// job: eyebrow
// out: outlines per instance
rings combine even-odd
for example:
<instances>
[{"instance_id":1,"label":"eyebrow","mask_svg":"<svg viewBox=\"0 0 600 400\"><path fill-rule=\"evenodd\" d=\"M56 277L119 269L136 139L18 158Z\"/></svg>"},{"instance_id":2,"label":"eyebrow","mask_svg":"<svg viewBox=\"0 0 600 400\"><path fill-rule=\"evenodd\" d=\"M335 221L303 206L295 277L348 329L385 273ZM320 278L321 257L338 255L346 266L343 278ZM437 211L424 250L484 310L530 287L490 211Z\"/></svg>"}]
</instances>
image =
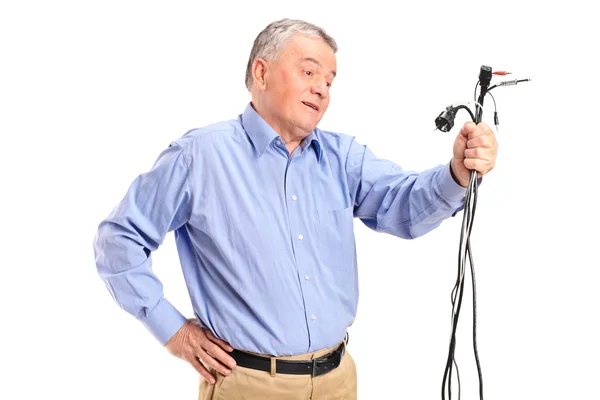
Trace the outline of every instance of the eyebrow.
<instances>
[{"instance_id":1,"label":"eyebrow","mask_svg":"<svg viewBox=\"0 0 600 400\"><path fill-rule=\"evenodd\" d=\"M319 61L314 58L310 57L306 57L301 61L307 61L313 63L322 68L323 68L323 66ZM335 70L331 70L330 73L334 76L332 77L336 77L336 72Z\"/></svg>"}]
</instances>

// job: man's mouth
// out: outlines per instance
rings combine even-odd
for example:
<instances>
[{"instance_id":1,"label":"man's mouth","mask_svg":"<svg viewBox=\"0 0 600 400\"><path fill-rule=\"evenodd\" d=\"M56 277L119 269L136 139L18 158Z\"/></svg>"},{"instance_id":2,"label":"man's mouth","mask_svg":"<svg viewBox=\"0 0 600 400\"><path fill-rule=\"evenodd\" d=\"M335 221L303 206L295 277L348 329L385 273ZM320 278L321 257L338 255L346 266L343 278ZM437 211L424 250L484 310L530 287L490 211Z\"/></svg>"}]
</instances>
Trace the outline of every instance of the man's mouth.
<instances>
[{"instance_id":1,"label":"man's mouth","mask_svg":"<svg viewBox=\"0 0 600 400\"><path fill-rule=\"evenodd\" d=\"M305 101L301 102L308 107L313 109L314 110L318 112L319 111L319 107L318 106L314 104L309 102L303 102Z\"/></svg>"}]
</instances>

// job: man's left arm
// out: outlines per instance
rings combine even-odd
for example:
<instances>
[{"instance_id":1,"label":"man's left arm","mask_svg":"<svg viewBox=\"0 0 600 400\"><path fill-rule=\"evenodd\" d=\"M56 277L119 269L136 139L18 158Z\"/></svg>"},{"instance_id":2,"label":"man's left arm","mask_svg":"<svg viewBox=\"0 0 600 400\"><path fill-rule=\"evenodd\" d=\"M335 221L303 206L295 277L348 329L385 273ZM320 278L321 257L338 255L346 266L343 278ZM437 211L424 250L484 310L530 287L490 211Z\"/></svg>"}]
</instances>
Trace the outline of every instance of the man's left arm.
<instances>
[{"instance_id":1,"label":"man's left arm","mask_svg":"<svg viewBox=\"0 0 600 400\"><path fill-rule=\"evenodd\" d=\"M354 202L354 215L359 218L368 226L377 231L389 233L399 237L410 239L420 236L439 226L444 219L454 215L462 209L471 168L477 170L480 178L494 167L497 150L497 143L491 130L484 124L467 123L458 134L454 144L452 160L444 165L440 165L419 173L404 170L398 165L388 160L377 158L368 148L353 141L351 145L346 164L346 170L349 186Z\"/></svg>"}]
</instances>

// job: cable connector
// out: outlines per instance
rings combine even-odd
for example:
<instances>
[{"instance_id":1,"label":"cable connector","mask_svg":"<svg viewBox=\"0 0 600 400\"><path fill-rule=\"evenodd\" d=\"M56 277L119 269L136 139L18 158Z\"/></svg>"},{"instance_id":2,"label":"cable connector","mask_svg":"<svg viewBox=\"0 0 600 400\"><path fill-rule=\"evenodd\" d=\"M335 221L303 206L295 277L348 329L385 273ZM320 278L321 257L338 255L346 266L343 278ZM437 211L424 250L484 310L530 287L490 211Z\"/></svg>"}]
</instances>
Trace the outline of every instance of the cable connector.
<instances>
[{"instance_id":1,"label":"cable connector","mask_svg":"<svg viewBox=\"0 0 600 400\"><path fill-rule=\"evenodd\" d=\"M506 75L511 74L511 72L503 71L496 71L492 73L494 74L492 75L500 75L502 76Z\"/></svg>"},{"instance_id":2,"label":"cable connector","mask_svg":"<svg viewBox=\"0 0 600 400\"><path fill-rule=\"evenodd\" d=\"M531 79L520 79L518 80L517 79L513 80L500 82L495 84L495 86L510 86L518 84L516 83L531 81Z\"/></svg>"},{"instance_id":3,"label":"cable connector","mask_svg":"<svg viewBox=\"0 0 600 400\"><path fill-rule=\"evenodd\" d=\"M496 86L507 86L516 85L518 83L517 80L513 80L509 81L505 81L497 83Z\"/></svg>"},{"instance_id":4,"label":"cable connector","mask_svg":"<svg viewBox=\"0 0 600 400\"><path fill-rule=\"evenodd\" d=\"M492 68L488 66L482 65L480 69L479 80L479 84L482 88L486 88L486 90L489 85L492 77Z\"/></svg>"},{"instance_id":5,"label":"cable connector","mask_svg":"<svg viewBox=\"0 0 600 400\"><path fill-rule=\"evenodd\" d=\"M435 120L436 128L443 132L449 132L454 125L454 121L456 114L456 108L452 106L448 106L445 110L441 112Z\"/></svg>"},{"instance_id":6,"label":"cable connector","mask_svg":"<svg viewBox=\"0 0 600 400\"><path fill-rule=\"evenodd\" d=\"M482 112L483 108L481 104L477 102L468 101L466 102L461 102L448 106L445 110L441 112L435 120L436 129L444 132L448 132L452 129L454 125L454 121L456 114L459 109L464 109L468 112L472 119L475 123L475 116L469 106L474 103L476 106L476 112Z\"/></svg>"},{"instance_id":7,"label":"cable connector","mask_svg":"<svg viewBox=\"0 0 600 400\"><path fill-rule=\"evenodd\" d=\"M499 123L498 114L496 110L494 113L494 123L496 127L496 131L499 132Z\"/></svg>"}]
</instances>

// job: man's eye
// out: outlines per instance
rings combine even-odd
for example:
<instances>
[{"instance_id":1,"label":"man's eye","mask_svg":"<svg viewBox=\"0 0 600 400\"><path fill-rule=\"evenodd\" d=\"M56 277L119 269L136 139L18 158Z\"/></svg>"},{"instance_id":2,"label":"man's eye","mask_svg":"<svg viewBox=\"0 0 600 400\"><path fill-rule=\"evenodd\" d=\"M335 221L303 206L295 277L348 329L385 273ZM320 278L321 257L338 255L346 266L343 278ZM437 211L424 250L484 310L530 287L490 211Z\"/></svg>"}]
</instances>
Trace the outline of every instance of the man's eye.
<instances>
[{"instance_id":1,"label":"man's eye","mask_svg":"<svg viewBox=\"0 0 600 400\"><path fill-rule=\"evenodd\" d=\"M329 87L331 87L332 84L330 82L326 82L326 86Z\"/></svg>"},{"instance_id":2,"label":"man's eye","mask_svg":"<svg viewBox=\"0 0 600 400\"><path fill-rule=\"evenodd\" d=\"M312 72L310 71L305 71L305 73L307 76L311 76L312 74Z\"/></svg>"}]
</instances>

